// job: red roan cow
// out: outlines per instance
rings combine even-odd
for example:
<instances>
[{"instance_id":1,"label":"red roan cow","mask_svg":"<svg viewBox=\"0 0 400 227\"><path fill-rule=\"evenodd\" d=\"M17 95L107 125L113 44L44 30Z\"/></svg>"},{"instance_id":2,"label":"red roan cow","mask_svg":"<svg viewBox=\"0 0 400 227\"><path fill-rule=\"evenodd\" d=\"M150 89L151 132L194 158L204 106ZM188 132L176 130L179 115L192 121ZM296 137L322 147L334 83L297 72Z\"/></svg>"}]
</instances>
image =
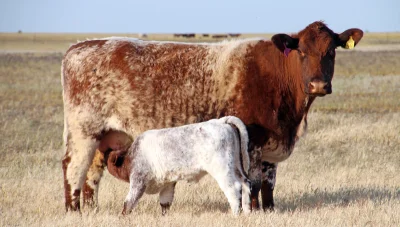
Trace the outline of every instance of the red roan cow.
<instances>
[{"instance_id":1,"label":"red roan cow","mask_svg":"<svg viewBox=\"0 0 400 227\"><path fill-rule=\"evenodd\" d=\"M321 22L314 22L298 33L293 35L279 34L274 35L271 40L257 39L248 39L205 44L146 41L124 38L114 38L83 41L70 47L62 62L62 77L65 125L64 130L64 142L65 156L62 162L64 176L65 198L66 209L79 210L81 189L83 188L84 204L97 205L98 186L104 169L101 153L95 150L104 151L108 149L116 150L129 143L141 133L149 129L170 127L203 121L228 115L238 116L246 125L250 136L249 150L251 158L250 178L252 179L252 208L258 208L258 194L261 188L263 209L273 209L273 193L277 164L289 157L297 140L306 129L308 111L315 98L332 93L331 82L334 73L335 51L336 47L353 48L363 36L361 29L350 29L338 35Z\"/></svg>"}]
</instances>

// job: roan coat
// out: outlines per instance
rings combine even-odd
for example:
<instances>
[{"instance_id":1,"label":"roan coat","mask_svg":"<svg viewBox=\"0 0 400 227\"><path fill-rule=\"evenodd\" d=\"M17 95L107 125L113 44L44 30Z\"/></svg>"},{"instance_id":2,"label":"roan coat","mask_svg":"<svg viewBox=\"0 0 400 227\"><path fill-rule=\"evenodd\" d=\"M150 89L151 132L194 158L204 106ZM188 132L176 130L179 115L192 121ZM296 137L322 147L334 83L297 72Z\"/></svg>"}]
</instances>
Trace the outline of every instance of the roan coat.
<instances>
[{"instance_id":1,"label":"roan coat","mask_svg":"<svg viewBox=\"0 0 400 227\"><path fill-rule=\"evenodd\" d=\"M108 170L114 176L130 183L130 190L125 200L123 214L127 214L134 208L144 192L151 194L159 193L163 215L173 202L176 181L182 180L197 182L208 173L215 179L227 198L232 210L233 214L238 215L241 206L246 214L250 212L250 182L246 177L249 167L248 144L248 136L246 127L239 118L231 116L183 126L147 131L137 137L128 150L107 150L105 154Z\"/></svg>"}]
</instances>

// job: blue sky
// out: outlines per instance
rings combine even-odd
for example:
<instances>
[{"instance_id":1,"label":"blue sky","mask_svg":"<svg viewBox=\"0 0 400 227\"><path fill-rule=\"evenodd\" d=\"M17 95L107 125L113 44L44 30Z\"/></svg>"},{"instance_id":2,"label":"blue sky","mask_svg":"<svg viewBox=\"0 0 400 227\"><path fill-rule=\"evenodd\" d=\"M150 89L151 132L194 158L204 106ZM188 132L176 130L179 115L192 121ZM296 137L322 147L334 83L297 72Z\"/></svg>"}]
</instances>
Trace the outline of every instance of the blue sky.
<instances>
[{"instance_id":1,"label":"blue sky","mask_svg":"<svg viewBox=\"0 0 400 227\"><path fill-rule=\"evenodd\" d=\"M357 27L370 32L383 32L400 31L400 0L337 0L333 1L313 0L298 0L294 1L276 0L272 1L264 0L200 0L196 1L182 0L144 0L140 1L130 0L41 0L0 0L0 32L15 32L19 30L26 32L81 32L112 33L167 33L184 32L207 33L223 33L227 32L256 33L297 32L313 21L324 20L333 31L340 32L351 27Z\"/></svg>"}]
</instances>

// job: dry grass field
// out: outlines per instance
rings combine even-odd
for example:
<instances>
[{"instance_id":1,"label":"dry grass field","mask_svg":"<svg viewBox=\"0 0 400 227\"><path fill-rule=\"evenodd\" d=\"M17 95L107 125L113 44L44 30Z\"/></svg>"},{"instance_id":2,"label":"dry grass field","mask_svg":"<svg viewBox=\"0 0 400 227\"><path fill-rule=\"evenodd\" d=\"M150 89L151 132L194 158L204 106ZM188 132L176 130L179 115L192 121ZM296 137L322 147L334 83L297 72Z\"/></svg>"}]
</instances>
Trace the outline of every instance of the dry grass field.
<instances>
[{"instance_id":1,"label":"dry grass field","mask_svg":"<svg viewBox=\"0 0 400 227\"><path fill-rule=\"evenodd\" d=\"M255 212L250 215L232 216L228 203L214 180L208 176L193 186L185 182L178 183L174 203L168 215L162 218L156 195L144 195L138 206L131 215L124 217L120 215L123 201L129 186L106 173L101 183L98 211L83 209L82 214L65 213L61 161L64 154L61 148L62 141L63 115L60 78L60 64L63 51L78 38L82 40L89 36L75 34L70 36L41 34L36 36L36 42L32 41L32 34L0 34L0 226L200 226L400 226L400 51L390 47L400 44L400 34L367 34L359 47L375 47L374 51L338 51L335 75L333 82L333 94L316 100L309 116L309 132L298 143L292 156L279 165L275 197L276 211L268 213ZM380 45L386 46L385 50L392 49L392 51L379 51Z\"/></svg>"}]
</instances>

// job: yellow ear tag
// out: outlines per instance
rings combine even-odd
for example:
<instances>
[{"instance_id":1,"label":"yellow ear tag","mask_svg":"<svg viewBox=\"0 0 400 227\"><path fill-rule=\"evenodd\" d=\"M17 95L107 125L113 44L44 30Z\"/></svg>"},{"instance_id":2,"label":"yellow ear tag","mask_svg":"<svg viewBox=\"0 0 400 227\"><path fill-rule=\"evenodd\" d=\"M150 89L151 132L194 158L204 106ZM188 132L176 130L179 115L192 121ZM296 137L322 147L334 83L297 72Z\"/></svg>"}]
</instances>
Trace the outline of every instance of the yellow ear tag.
<instances>
[{"instance_id":1,"label":"yellow ear tag","mask_svg":"<svg viewBox=\"0 0 400 227\"><path fill-rule=\"evenodd\" d=\"M348 42L347 40L345 48L348 49L353 49L354 47L355 42L354 41L352 37L353 36L350 36Z\"/></svg>"}]
</instances>

